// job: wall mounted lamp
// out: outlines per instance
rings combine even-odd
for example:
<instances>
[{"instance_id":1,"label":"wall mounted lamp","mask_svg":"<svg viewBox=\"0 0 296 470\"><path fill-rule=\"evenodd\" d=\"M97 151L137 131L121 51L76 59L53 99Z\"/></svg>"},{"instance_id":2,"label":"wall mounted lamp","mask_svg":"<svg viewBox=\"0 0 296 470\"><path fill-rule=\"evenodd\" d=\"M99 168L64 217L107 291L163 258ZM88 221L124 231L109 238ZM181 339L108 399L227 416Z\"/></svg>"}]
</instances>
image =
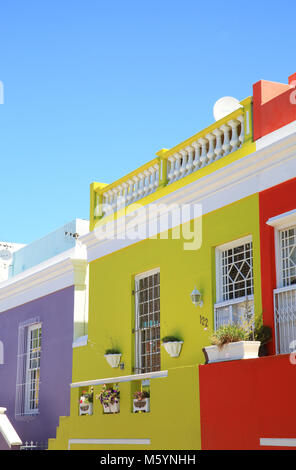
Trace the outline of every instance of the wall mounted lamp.
<instances>
[{"instance_id":1,"label":"wall mounted lamp","mask_svg":"<svg viewBox=\"0 0 296 470\"><path fill-rule=\"evenodd\" d=\"M192 303L196 306L198 306L202 307L203 306L202 295L197 289L196 286L190 295Z\"/></svg>"}]
</instances>

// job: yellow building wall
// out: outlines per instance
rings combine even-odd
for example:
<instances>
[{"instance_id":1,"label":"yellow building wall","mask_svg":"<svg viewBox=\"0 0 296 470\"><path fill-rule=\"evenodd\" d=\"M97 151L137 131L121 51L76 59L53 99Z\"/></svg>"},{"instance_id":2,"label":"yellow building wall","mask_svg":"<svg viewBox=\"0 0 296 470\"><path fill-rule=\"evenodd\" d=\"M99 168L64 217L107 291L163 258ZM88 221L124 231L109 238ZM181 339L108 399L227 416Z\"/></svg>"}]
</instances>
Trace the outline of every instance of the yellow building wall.
<instances>
[{"instance_id":1,"label":"yellow building wall","mask_svg":"<svg viewBox=\"0 0 296 470\"><path fill-rule=\"evenodd\" d=\"M202 243L199 250L183 250L184 239L174 240L148 239L94 261L90 263L90 305L88 346L73 349L73 382L83 381L132 374L134 363L134 300L133 292L135 275L159 267L160 271L160 314L161 336L178 335L184 342L180 356L172 359L161 346L161 370L168 370L168 378L151 379L151 413L132 414L132 382L121 383L120 415L103 415L99 402L94 400L94 416L78 416L79 389L71 389L71 417L61 419L56 440L50 440L49 449L68 449L68 439L141 438L151 438L151 445L146 449L201 449L200 434L198 364L204 363L202 348L210 344L209 337L213 330L214 308L216 297L215 248L220 245L251 234L253 241L254 301L256 315L262 314L260 279L259 198L256 194L202 216ZM121 361L125 364L124 370L110 368L104 357L105 350L112 347L120 348L122 355ZM140 449L144 446L103 446L79 444L72 445L70 449L116 449ZM203 293L203 307L194 307L189 296L195 286ZM206 331L200 322L200 315L209 318L209 327ZM97 386L95 393L102 387Z\"/></svg>"}]
</instances>

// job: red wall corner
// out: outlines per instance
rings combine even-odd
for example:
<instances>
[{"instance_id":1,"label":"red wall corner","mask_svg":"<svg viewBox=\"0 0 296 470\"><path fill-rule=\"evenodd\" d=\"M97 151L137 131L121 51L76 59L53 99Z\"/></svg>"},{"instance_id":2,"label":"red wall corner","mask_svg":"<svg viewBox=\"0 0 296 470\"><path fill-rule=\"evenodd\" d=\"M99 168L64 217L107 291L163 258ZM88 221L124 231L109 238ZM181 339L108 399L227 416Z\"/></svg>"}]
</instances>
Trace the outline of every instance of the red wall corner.
<instances>
[{"instance_id":1,"label":"red wall corner","mask_svg":"<svg viewBox=\"0 0 296 470\"><path fill-rule=\"evenodd\" d=\"M291 94L293 91L291 88L290 83L296 79L296 73L289 77L289 84L285 84L261 80L257 82L253 85L253 115L254 141L271 132L280 128L295 120L296 120L296 106L291 100Z\"/></svg>"}]
</instances>

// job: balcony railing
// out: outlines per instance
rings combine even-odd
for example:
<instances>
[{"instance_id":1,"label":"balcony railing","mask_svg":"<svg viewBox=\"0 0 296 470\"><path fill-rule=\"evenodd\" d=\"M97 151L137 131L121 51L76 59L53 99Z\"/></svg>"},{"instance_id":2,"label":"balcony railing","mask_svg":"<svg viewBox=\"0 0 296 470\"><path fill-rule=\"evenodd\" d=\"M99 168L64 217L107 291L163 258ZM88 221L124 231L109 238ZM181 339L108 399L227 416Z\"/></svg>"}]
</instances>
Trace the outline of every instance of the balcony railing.
<instances>
[{"instance_id":1,"label":"balcony railing","mask_svg":"<svg viewBox=\"0 0 296 470\"><path fill-rule=\"evenodd\" d=\"M291 286L274 290L274 308L276 336L276 350L277 354L286 354L290 353L296 349L296 284Z\"/></svg>"},{"instance_id":2,"label":"balcony railing","mask_svg":"<svg viewBox=\"0 0 296 470\"><path fill-rule=\"evenodd\" d=\"M250 97L240 102L240 108L182 143L169 150L163 149L157 153L157 157L136 170L117 181L108 185L94 183L92 198L92 219L101 219L111 210L115 212L136 202L155 192L159 189L182 179L223 158L241 148L252 140L252 99Z\"/></svg>"}]
</instances>

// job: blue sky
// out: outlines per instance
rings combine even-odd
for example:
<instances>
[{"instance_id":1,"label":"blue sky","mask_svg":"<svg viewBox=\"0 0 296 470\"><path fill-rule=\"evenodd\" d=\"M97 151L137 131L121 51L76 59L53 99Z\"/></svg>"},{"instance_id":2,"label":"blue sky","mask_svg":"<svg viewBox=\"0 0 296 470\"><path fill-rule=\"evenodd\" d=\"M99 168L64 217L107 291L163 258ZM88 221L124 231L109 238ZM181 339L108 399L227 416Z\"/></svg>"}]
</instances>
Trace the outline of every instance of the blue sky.
<instances>
[{"instance_id":1,"label":"blue sky","mask_svg":"<svg viewBox=\"0 0 296 470\"><path fill-rule=\"evenodd\" d=\"M64 0L39 1L12 0L1 3L0 20L0 80L4 85L4 104L0 106L0 240L28 243L44 235L76 217L89 218L89 185L92 181L111 182L153 158L159 149L172 147L213 122L212 107L217 98L227 95L242 99L252 94L252 84L262 78L287 83L287 77L296 71L295 50L295 1L285 1L212 2L161 0L138 1Z\"/></svg>"}]
</instances>

